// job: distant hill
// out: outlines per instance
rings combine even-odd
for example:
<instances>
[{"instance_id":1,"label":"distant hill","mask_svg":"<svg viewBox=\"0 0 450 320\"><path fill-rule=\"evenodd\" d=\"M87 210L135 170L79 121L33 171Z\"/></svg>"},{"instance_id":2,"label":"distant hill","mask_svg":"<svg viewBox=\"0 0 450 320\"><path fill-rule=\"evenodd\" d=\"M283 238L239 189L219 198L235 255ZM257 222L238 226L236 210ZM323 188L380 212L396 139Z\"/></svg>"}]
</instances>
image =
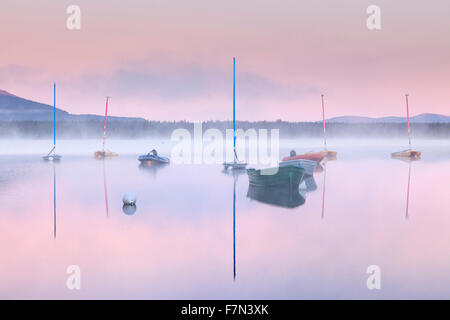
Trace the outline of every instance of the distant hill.
<instances>
[{"instance_id":1,"label":"distant hill","mask_svg":"<svg viewBox=\"0 0 450 320\"><path fill-rule=\"evenodd\" d=\"M53 106L25 99L14 95L6 91L0 89L0 121L53 121ZM332 123L358 124L371 123L404 123L407 119L403 117L387 117L375 118L355 116L342 116L328 119L327 122ZM79 115L71 114L57 107L56 112L57 121L69 120L72 121L79 121L102 120L104 115L83 114ZM450 123L450 116L427 113L411 117L411 123ZM145 119L133 117L114 117L112 116L108 119L122 121L146 121Z\"/></svg>"},{"instance_id":2,"label":"distant hill","mask_svg":"<svg viewBox=\"0 0 450 320\"><path fill-rule=\"evenodd\" d=\"M395 116L375 118L355 116L342 116L328 119L327 122L336 123L403 123L407 121L406 117L393 117ZM425 113L410 118L410 123L450 123L450 116L441 115L437 114Z\"/></svg>"},{"instance_id":3,"label":"distant hill","mask_svg":"<svg viewBox=\"0 0 450 320\"><path fill-rule=\"evenodd\" d=\"M14 95L6 91L0 89L0 121L53 121L53 106L25 99ZM56 108L56 115L57 121L66 120L77 121L100 120L104 117L101 115L84 114L80 115L71 114L61 109ZM141 118L123 117L117 117L111 116L110 120L133 121L147 121Z\"/></svg>"}]
</instances>

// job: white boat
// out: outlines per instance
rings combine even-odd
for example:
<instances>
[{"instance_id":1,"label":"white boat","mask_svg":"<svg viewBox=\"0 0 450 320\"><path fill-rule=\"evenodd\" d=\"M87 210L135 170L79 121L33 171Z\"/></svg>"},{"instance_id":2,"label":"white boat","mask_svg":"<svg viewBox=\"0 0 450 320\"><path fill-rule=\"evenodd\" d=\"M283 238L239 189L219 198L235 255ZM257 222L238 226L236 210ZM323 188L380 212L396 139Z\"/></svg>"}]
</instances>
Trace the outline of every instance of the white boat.
<instances>
[{"instance_id":1,"label":"white boat","mask_svg":"<svg viewBox=\"0 0 450 320\"><path fill-rule=\"evenodd\" d=\"M281 161L279 164L280 167L285 166L295 166L303 168L305 171L305 176L312 176L316 168L317 164L317 162L315 161L303 159L295 159L297 160L293 160Z\"/></svg>"}]
</instances>

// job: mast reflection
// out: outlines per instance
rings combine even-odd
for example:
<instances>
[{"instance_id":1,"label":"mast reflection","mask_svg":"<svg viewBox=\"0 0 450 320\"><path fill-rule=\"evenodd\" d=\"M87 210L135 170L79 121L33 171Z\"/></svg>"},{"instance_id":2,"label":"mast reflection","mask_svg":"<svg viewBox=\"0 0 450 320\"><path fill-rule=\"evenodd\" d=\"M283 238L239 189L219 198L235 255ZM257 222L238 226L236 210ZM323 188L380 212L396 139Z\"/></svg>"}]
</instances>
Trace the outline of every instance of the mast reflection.
<instances>
[{"instance_id":1,"label":"mast reflection","mask_svg":"<svg viewBox=\"0 0 450 320\"><path fill-rule=\"evenodd\" d=\"M407 192L406 209L406 214L405 218L408 219L409 217L409 201L410 189L411 171L411 161L409 162L408 179Z\"/></svg>"},{"instance_id":2,"label":"mast reflection","mask_svg":"<svg viewBox=\"0 0 450 320\"><path fill-rule=\"evenodd\" d=\"M143 171L149 172L155 179L158 171L164 168L168 167L168 164L162 163L160 163L148 161L146 162L141 162L139 165L139 169Z\"/></svg>"},{"instance_id":3,"label":"mast reflection","mask_svg":"<svg viewBox=\"0 0 450 320\"><path fill-rule=\"evenodd\" d=\"M56 233L57 229L56 218L56 169L54 161L53 163L53 225L54 223L53 229L53 233L55 239L56 237Z\"/></svg>"},{"instance_id":4,"label":"mast reflection","mask_svg":"<svg viewBox=\"0 0 450 320\"><path fill-rule=\"evenodd\" d=\"M409 219L409 204L410 192L411 176L412 166L412 162L419 161L422 159L418 158L395 158L395 157L392 159L403 161L403 162L407 162L409 167L408 170L408 179L406 197L406 204L405 215L405 219Z\"/></svg>"},{"instance_id":5,"label":"mast reflection","mask_svg":"<svg viewBox=\"0 0 450 320\"><path fill-rule=\"evenodd\" d=\"M225 170L221 171L225 174L234 176L233 177L233 279L235 282L237 273L236 268L236 186L238 179L238 177L246 172L244 168L244 170L240 169L235 169L233 170Z\"/></svg>"},{"instance_id":6,"label":"mast reflection","mask_svg":"<svg viewBox=\"0 0 450 320\"><path fill-rule=\"evenodd\" d=\"M106 209L106 216L109 217L109 210L108 197L107 184L106 173L105 164L105 160L103 157L102 161L104 186L105 205Z\"/></svg>"},{"instance_id":7,"label":"mast reflection","mask_svg":"<svg viewBox=\"0 0 450 320\"><path fill-rule=\"evenodd\" d=\"M326 162L324 162L323 165L323 175L324 173L323 180L323 184L322 201L322 207L321 218L324 219L325 206L325 202L326 186Z\"/></svg>"},{"instance_id":8,"label":"mast reflection","mask_svg":"<svg viewBox=\"0 0 450 320\"><path fill-rule=\"evenodd\" d=\"M393 159L402 161L408 163L408 179L406 197L406 204L405 215L405 219L409 219L409 204L410 192L411 176L412 166L412 162L419 161L422 159L418 158L396 158L394 157Z\"/></svg>"}]
</instances>

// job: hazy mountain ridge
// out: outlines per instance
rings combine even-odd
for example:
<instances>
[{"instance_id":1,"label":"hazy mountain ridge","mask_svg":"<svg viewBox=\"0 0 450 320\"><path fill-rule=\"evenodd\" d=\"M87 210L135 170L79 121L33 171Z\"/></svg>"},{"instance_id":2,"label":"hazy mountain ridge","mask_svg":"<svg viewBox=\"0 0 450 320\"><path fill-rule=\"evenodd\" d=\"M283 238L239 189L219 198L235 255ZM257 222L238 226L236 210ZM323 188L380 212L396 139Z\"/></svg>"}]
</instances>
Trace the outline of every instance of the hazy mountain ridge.
<instances>
[{"instance_id":1,"label":"hazy mountain ridge","mask_svg":"<svg viewBox=\"0 0 450 320\"><path fill-rule=\"evenodd\" d=\"M14 95L4 90L0 90L0 121L53 121L53 106L25 99ZM376 118L357 116L341 116L328 119L326 121L332 123L345 123L349 124L364 123L401 123L406 121L406 117L399 117L391 116ZM65 120L76 121L98 120L103 119L104 115L84 114L71 114L57 107L56 112L57 121ZM411 123L450 123L450 116L429 113L425 113L410 117ZM120 117L110 116L109 119L121 121L146 121L145 119L136 117Z\"/></svg>"},{"instance_id":2,"label":"hazy mountain ridge","mask_svg":"<svg viewBox=\"0 0 450 320\"><path fill-rule=\"evenodd\" d=\"M0 89L0 121L53 121L53 106L46 104L37 102L19 97ZM57 107L56 110L56 115L57 121L65 120L76 121L98 120L103 119L104 115L82 114L79 115L75 114L71 114ZM145 119L134 117L118 117L112 116L108 118L113 120L130 121L145 121Z\"/></svg>"},{"instance_id":3,"label":"hazy mountain ridge","mask_svg":"<svg viewBox=\"0 0 450 320\"><path fill-rule=\"evenodd\" d=\"M407 121L406 117L398 117L392 116L376 118L357 116L342 116L331 118L326 120L327 122L342 123L401 123ZM425 113L410 117L410 123L450 123L450 116L429 113Z\"/></svg>"}]
</instances>

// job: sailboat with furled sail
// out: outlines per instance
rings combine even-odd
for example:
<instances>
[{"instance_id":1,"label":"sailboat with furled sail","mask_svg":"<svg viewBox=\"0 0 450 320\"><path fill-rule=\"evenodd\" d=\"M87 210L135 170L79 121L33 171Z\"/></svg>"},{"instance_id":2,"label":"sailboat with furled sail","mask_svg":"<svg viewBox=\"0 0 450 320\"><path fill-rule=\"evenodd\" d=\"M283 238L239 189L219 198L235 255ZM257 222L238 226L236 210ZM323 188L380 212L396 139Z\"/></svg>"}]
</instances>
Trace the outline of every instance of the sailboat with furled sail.
<instances>
[{"instance_id":1,"label":"sailboat with furled sail","mask_svg":"<svg viewBox=\"0 0 450 320\"><path fill-rule=\"evenodd\" d=\"M318 169L320 167L317 165L324 161L329 161L337 159L337 152L328 150L327 145L325 113L324 93L321 96L322 106L323 126L323 130L324 150L317 152L308 152L304 154L298 155L296 154L295 149L291 151L289 156L283 158L282 163L286 164L295 163L300 165L306 168L308 172L314 171L317 168L309 161L315 161Z\"/></svg>"},{"instance_id":2,"label":"sailboat with furled sail","mask_svg":"<svg viewBox=\"0 0 450 320\"><path fill-rule=\"evenodd\" d=\"M406 105L407 119L408 129L409 149L403 151L392 153L390 157L400 159L405 159L420 160L421 156L421 152L412 150L411 141L411 131L410 126L409 111L409 107L408 98L409 94L405 94L406 101Z\"/></svg>"},{"instance_id":3,"label":"sailboat with furled sail","mask_svg":"<svg viewBox=\"0 0 450 320\"><path fill-rule=\"evenodd\" d=\"M234 56L233 59L233 146L234 160L231 162L225 162L223 163L225 171L226 170L230 169L235 170L242 170L246 168L247 164L246 162L242 161L239 160L237 155L236 148L236 134L235 113L235 98L236 84L235 86L236 74L235 70L236 60Z\"/></svg>"},{"instance_id":4,"label":"sailboat with furled sail","mask_svg":"<svg viewBox=\"0 0 450 320\"><path fill-rule=\"evenodd\" d=\"M56 85L55 82L53 86L54 90L54 99L53 118L53 147L47 155L43 156L43 159L47 161L58 161L61 159L61 155L56 154Z\"/></svg>"},{"instance_id":5,"label":"sailboat with furled sail","mask_svg":"<svg viewBox=\"0 0 450 320\"><path fill-rule=\"evenodd\" d=\"M328 150L327 146L326 131L325 109L324 97L324 93L321 96L322 107L323 125L323 130L324 148L322 151L318 152L311 152L304 154L307 156L323 156L324 161L329 160L336 160L337 158L337 152Z\"/></svg>"},{"instance_id":6,"label":"sailboat with furled sail","mask_svg":"<svg viewBox=\"0 0 450 320\"><path fill-rule=\"evenodd\" d=\"M106 99L105 117L104 120L104 130L102 144L102 149L101 151L97 151L94 153L95 159L103 159L107 158L116 157L118 156L118 154L110 151L106 151L105 148L106 133L107 123L107 122L108 102L110 97L107 96Z\"/></svg>"},{"instance_id":7,"label":"sailboat with furled sail","mask_svg":"<svg viewBox=\"0 0 450 320\"><path fill-rule=\"evenodd\" d=\"M322 101L322 109L323 121L324 141L324 149L321 153L327 161L328 160L335 160L337 156L337 152L335 151L331 151L327 149L326 134L326 130L325 111L324 98L324 94L321 95Z\"/></svg>"}]
</instances>

